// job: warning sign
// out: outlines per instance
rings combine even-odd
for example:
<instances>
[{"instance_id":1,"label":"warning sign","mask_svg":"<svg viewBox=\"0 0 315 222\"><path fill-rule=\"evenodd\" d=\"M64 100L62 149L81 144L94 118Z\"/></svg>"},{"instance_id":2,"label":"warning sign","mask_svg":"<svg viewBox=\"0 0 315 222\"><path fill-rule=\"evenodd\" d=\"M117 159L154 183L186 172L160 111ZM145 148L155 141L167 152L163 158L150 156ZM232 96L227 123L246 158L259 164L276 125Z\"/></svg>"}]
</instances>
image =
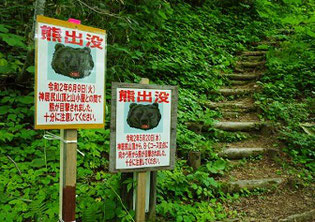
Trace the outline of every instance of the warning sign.
<instances>
[{"instance_id":1,"label":"warning sign","mask_svg":"<svg viewBox=\"0 0 315 222\"><path fill-rule=\"evenodd\" d=\"M38 16L36 28L36 65L35 100L35 128L40 129L58 129L81 128L103 128L105 115L104 111L105 79L106 35L104 30L94 28L82 25L49 18L42 16Z\"/></svg>"},{"instance_id":2,"label":"warning sign","mask_svg":"<svg viewBox=\"0 0 315 222\"><path fill-rule=\"evenodd\" d=\"M140 170L146 167L146 170L171 169L174 164L174 158L176 142L176 123L177 101L177 87L173 86L162 86L135 84L113 83L112 92L112 109L111 132L111 146L110 171L131 171Z\"/></svg>"}]
</instances>

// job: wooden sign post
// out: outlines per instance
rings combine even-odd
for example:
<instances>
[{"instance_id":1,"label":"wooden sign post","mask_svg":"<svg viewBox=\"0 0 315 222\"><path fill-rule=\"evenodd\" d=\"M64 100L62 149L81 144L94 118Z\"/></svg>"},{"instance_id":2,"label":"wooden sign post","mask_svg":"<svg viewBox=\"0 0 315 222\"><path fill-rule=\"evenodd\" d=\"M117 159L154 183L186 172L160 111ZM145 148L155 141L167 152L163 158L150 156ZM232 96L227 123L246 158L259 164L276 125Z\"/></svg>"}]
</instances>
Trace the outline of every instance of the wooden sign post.
<instances>
[{"instance_id":1,"label":"wooden sign post","mask_svg":"<svg viewBox=\"0 0 315 222\"><path fill-rule=\"evenodd\" d=\"M137 182L136 193L136 201L135 205L136 211L136 221L141 222L145 221L146 195L147 172L161 170L174 169L175 161L176 139L177 105L177 86L169 86L149 85L149 79L142 79L140 84L126 83L112 83L111 123L110 161L109 168L110 172L135 172ZM153 210L149 214L150 218L154 218L153 211L155 212L155 193L150 192L149 210ZM151 173L151 187L155 185L156 175ZM153 192L156 191L154 186Z\"/></svg>"},{"instance_id":2,"label":"wooden sign post","mask_svg":"<svg viewBox=\"0 0 315 222\"><path fill-rule=\"evenodd\" d=\"M141 172L137 172L137 179L136 198L136 222L144 222L145 220L145 209L146 191L146 178L147 172L145 171Z\"/></svg>"},{"instance_id":3,"label":"wooden sign post","mask_svg":"<svg viewBox=\"0 0 315 222\"><path fill-rule=\"evenodd\" d=\"M76 180L77 148L77 129L69 129L63 130L62 128L60 136L63 140L60 144L60 196L59 215L62 220L66 222L75 221L75 212L76 202L75 204L76 196Z\"/></svg>"},{"instance_id":4,"label":"wooden sign post","mask_svg":"<svg viewBox=\"0 0 315 222\"><path fill-rule=\"evenodd\" d=\"M137 173L136 179L137 177L136 200L136 222L144 222L145 220L145 209L146 191L146 179L147 171L142 171L144 172L137 172L136 175ZM149 79L145 78L142 78L140 82L140 84L149 84Z\"/></svg>"},{"instance_id":5,"label":"wooden sign post","mask_svg":"<svg viewBox=\"0 0 315 222\"><path fill-rule=\"evenodd\" d=\"M61 221L70 222L75 221L76 193L77 135L77 129L105 128L105 77L106 43L106 34L104 30L81 25L79 20L71 19L68 22L42 16L37 16L35 42L35 129L60 129L60 137L54 135L54 138L60 139L60 200L59 215Z\"/></svg>"}]
</instances>

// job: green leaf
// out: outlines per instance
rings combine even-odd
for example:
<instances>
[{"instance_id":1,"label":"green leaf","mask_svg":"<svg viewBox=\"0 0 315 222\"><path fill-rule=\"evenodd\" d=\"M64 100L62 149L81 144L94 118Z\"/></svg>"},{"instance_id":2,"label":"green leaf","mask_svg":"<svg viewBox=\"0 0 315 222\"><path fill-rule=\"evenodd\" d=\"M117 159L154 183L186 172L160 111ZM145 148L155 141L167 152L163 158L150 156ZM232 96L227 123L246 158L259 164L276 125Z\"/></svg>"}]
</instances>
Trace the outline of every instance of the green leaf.
<instances>
[{"instance_id":1,"label":"green leaf","mask_svg":"<svg viewBox=\"0 0 315 222\"><path fill-rule=\"evenodd\" d=\"M9 66L7 65L5 66L0 66L0 73L1 73L5 74L11 72L12 70L13 69Z\"/></svg>"},{"instance_id":2,"label":"green leaf","mask_svg":"<svg viewBox=\"0 0 315 222\"><path fill-rule=\"evenodd\" d=\"M10 106L0 106L0 115L3 115L8 113L10 108Z\"/></svg>"},{"instance_id":3,"label":"green leaf","mask_svg":"<svg viewBox=\"0 0 315 222\"><path fill-rule=\"evenodd\" d=\"M26 70L31 73L34 73L35 71L35 67L33 66L29 66Z\"/></svg>"},{"instance_id":4,"label":"green leaf","mask_svg":"<svg viewBox=\"0 0 315 222\"><path fill-rule=\"evenodd\" d=\"M163 11L159 10L158 13L163 19L167 19L167 17Z\"/></svg>"},{"instance_id":5,"label":"green leaf","mask_svg":"<svg viewBox=\"0 0 315 222\"><path fill-rule=\"evenodd\" d=\"M6 59L2 58L0 60L0 66L7 66L8 65L8 61Z\"/></svg>"},{"instance_id":6,"label":"green leaf","mask_svg":"<svg viewBox=\"0 0 315 222\"><path fill-rule=\"evenodd\" d=\"M116 203L112 200L106 200L105 203L105 219L110 220L108 219L113 219L115 217L115 213Z\"/></svg>"},{"instance_id":7,"label":"green leaf","mask_svg":"<svg viewBox=\"0 0 315 222\"><path fill-rule=\"evenodd\" d=\"M1 24L0 25L0 32L4 33L8 33L9 31L6 27L5 29L5 25Z\"/></svg>"},{"instance_id":8,"label":"green leaf","mask_svg":"<svg viewBox=\"0 0 315 222\"><path fill-rule=\"evenodd\" d=\"M36 134L37 133L33 130L26 129L22 129L20 132L20 137L24 139L32 139Z\"/></svg>"},{"instance_id":9,"label":"green leaf","mask_svg":"<svg viewBox=\"0 0 315 222\"><path fill-rule=\"evenodd\" d=\"M8 121L13 120L11 121L16 121L17 115L15 114L9 114L7 118Z\"/></svg>"},{"instance_id":10,"label":"green leaf","mask_svg":"<svg viewBox=\"0 0 315 222\"><path fill-rule=\"evenodd\" d=\"M315 33L310 30L308 30L307 29L306 34L313 38L315 38Z\"/></svg>"},{"instance_id":11,"label":"green leaf","mask_svg":"<svg viewBox=\"0 0 315 222\"><path fill-rule=\"evenodd\" d=\"M214 168L218 170L224 170L226 166L226 162L224 160L220 159L218 160L216 160L213 165L213 169Z\"/></svg>"},{"instance_id":12,"label":"green leaf","mask_svg":"<svg viewBox=\"0 0 315 222\"><path fill-rule=\"evenodd\" d=\"M14 136L13 134L8 132L5 130L0 130L0 140L5 141L3 142L8 141L12 141L14 137Z\"/></svg>"},{"instance_id":13,"label":"green leaf","mask_svg":"<svg viewBox=\"0 0 315 222\"><path fill-rule=\"evenodd\" d=\"M38 159L34 159L31 164L33 167L41 167L45 166L45 160L41 158L36 158Z\"/></svg>"},{"instance_id":14,"label":"green leaf","mask_svg":"<svg viewBox=\"0 0 315 222\"><path fill-rule=\"evenodd\" d=\"M217 188L218 186L218 182L216 182L214 178L210 177L212 178L208 178L209 185L210 185Z\"/></svg>"},{"instance_id":15,"label":"green leaf","mask_svg":"<svg viewBox=\"0 0 315 222\"><path fill-rule=\"evenodd\" d=\"M18 98L18 101L21 103L26 104L30 104L34 103L34 97L30 96L22 96Z\"/></svg>"},{"instance_id":16,"label":"green leaf","mask_svg":"<svg viewBox=\"0 0 315 222\"><path fill-rule=\"evenodd\" d=\"M191 187L196 190L198 188L197 184L194 183L194 185L193 183Z\"/></svg>"},{"instance_id":17,"label":"green leaf","mask_svg":"<svg viewBox=\"0 0 315 222\"><path fill-rule=\"evenodd\" d=\"M20 36L8 33L0 33L0 38L10 46L15 47L15 46L18 47L26 48L26 46L23 41L24 41L24 38Z\"/></svg>"},{"instance_id":18,"label":"green leaf","mask_svg":"<svg viewBox=\"0 0 315 222\"><path fill-rule=\"evenodd\" d=\"M208 163L206 166L208 170L212 173L216 174L221 172L221 171L225 169L226 165L226 162L224 160L220 159L218 160L217 160L213 163Z\"/></svg>"}]
</instances>

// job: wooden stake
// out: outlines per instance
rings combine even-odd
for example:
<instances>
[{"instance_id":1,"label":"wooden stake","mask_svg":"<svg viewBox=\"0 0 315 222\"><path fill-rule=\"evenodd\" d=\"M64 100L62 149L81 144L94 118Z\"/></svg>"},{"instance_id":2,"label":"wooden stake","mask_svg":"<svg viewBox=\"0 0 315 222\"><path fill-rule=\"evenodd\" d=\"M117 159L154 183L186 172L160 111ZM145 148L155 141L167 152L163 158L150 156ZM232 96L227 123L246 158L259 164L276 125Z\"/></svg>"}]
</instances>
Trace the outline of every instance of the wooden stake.
<instances>
[{"instance_id":1,"label":"wooden stake","mask_svg":"<svg viewBox=\"0 0 315 222\"><path fill-rule=\"evenodd\" d=\"M133 187L134 189L133 185L132 187L128 192L128 184L124 183L126 179L127 180L129 179L133 180L133 173L121 173L121 177L120 184L121 184L120 191L121 198L123 202L128 210L132 210L133 208Z\"/></svg>"},{"instance_id":2,"label":"wooden stake","mask_svg":"<svg viewBox=\"0 0 315 222\"><path fill-rule=\"evenodd\" d=\"M142 172L138 172L137 175L137 179L136 198L136 222L144 222L145 220L145 209L146 191L146 171ZM147 78L142 78L140 82L140 84L149 84L149 79Z\"/></svg>"},{"instance_id":3,"label":"wooden stake","mask_svg":"<svg viewBox=\"0 0 315 222\"><path fill-rule=\"evenodd\" d=\"M140 82L140 84L149 84L149 79L147 78L142 78Z\"/></svg>"},{"instance_id":4,"label":"wooden stake","mask_svg":"<svg viewBox=\"0 0 315 222\"><path fill-rule=\"evenodd\" d=\"M147 220L151 222L155 222L156 220L156 191L157 175L157 171L151 171L150 184L150 190L149 207L149 211L147 216Z\"/></svg>"},{"instance_id":5,"label":"wooden stake","mask_svg":"<svg viewBox=\"0 0 315 222\"><path fill-rule=\"evenodd\" d=\"M195 171L196 170L200 167L201 163L201 152L199 151L190 151L188 154L188 165L192 167Z\"/></svg>"},{"instance_id":6,"label":"wooden stake","mask_svg":"<svg viewBox=\"0 0 315 222\"><path fill-rule=\"evenodd\" d=\"M137 175L137 180L136 199L136 222L144 222L145 220L145 209L146 191L146 171L142 172L138 172Z\"/></svg>"},{"instance_id":7,"label":"wooden stake","mask_svg":"<svg viewBox=\"0 0 315 222\"><path fill-rule=\"evenodd\" d=\"M77 129L68 129L66 130L61 130L60 136L64 141L60 141L60 183L59 216L63 221L67 222L71 222L75 221L75 208L76 204L75 202L76 196L75 192L76 186L76 175L77 153Z\"/></svg>"}]
</instances>

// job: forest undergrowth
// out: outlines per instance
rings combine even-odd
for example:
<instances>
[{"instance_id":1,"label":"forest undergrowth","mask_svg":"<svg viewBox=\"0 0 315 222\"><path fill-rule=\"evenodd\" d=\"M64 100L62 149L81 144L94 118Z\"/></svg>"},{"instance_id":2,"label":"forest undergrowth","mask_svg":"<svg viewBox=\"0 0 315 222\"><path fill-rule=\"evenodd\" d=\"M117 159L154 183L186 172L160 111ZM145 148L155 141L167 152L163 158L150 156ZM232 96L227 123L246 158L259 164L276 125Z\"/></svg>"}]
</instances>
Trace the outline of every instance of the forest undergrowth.
<instances>
[{"instance_id":1,"label":"forest undergrowth","mask_svg":"<svg viewBox=\"0 0 315 222\"><path fill-rule=\"evenodd\" d=\"M225 194L222 190L221 185L215 178L229 169L229 163L217 156L213 144L222 141L238 141L244 138L242 134L223 133L212 128L205 134L198 134L187 129L186 122L196 121L211 125L220 114L203 106L204 101L217 101L219 96L207 93L217 89L225 83L221 73L231 73L235 64L235 57L240 52L253 47L253 42L274 41L275 45L260 45L261 49L267 50L267 70L260 82L263 90L255 95L256 103L263 109L260 119L270 121L284 144L284 149L293 161L286 163L298 168L303 186L313 182L315 149L314 130L310 124L314 122L314 87L315 83L314 66L314 5L313 1L291 0L270 1L266 0L210 1L184 1L173 0L139 1L138 5L131 0L118 1L110 0L75 1L65 0L58 1L46 0L45 16L66 20L70 17L81 20L83 24L108 30L108 42L106 84L106 129L90 130L78 130L78 147L86 156L78 155L77 172L77 213L78 221L131 221L134 211L126 212L119 199L120 187L120 174L110 174L108 171L111 82L139 82L142 77L149 78L151 83L166 85L179 85L179 91L176 166L173 171L158 171L157 198L157 218L162 221L213 221L235 216L236 212L227 211L223 206L224 201L237 199L241 194ZM49 141L42 138L46 131L33 129L34 121L34 64L27 64L26 59L27 52L34 50L31 33L33 21L34 6L31 1L4 0L0 5L0 99L1 103L0 110L0 221L54 221L58 220L59 166L59 141ZM195 172L187 163L187 156L190 151L202 151L202 166ZM58 129L49 132L59 135ZM124 183L132 184L131 180Z\"/></svg>"}]
</instances>

